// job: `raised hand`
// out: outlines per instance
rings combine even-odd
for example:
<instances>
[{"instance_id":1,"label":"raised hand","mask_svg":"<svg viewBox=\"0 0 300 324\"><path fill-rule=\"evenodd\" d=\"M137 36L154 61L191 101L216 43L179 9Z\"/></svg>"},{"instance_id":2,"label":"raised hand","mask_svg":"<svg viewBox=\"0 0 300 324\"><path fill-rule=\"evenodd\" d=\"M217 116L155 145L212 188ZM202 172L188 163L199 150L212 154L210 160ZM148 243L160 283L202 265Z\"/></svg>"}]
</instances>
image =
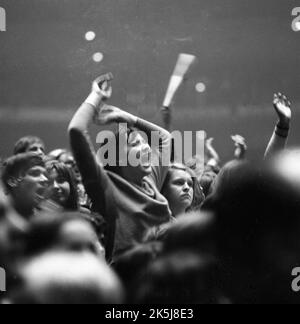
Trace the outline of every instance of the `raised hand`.
<instances>
[{"instance_id":1,"label":"raised hand","mask_svg":"<svg viewBox=\"0 0 300 324\"><path fill-rule=\"evenodd\" d=\"M107 73L107 74L100 76L96 79L94 81L92 87L92 92L96 93L102 96L102 99L107 99L111 98L112 94L112 90L111 81L113 80L113 76L112 73Z\"/></svg>"},{"instance_id":2,"label":"raised hand","mask_svg":"<svg viewBox=\"0 0 300 324\"><path fill-rule=\"evenodd\" d=\"M206 154L209 161L215 161L216 164L219 164L220 162L220 158L218 154L213 146L213 144L214 138L208 138L207 140L206 138L205 144Z\"/></svg>"},{"instance_id":3,"label":"raised hand","mask_svg":"<svg viewBox=\"0 0 300 324\"><path fill-rule=\"evenodd\" d=\"M214 138L209 138L207 139L206 140L206 147L210 152L213 148L214 150L213 145Z\"/></svg>"},{"instance_id":4,"label":"raised hand","mask_svg":"<svg viewBox=\"0 0 300 324\"><path fill-rule=\"evenodd\" d=\"M234 156L236 159L240 160L244 159L248 148L247 147L246 141L245 138L239 135L233 135L235 136L231 136L231 138L233 141L235 145L235 149Z\"/></svg>"},{"instance_id":5,"label":"raised hand","mask_svg":"<svg viewBox=\"0 0 300 324\"><path fill-rule=\"evenodd\" d=\"M290 127L290 123L292 115L291 107L291 103L286 96L280 93L276 94L274 94L274 98L273 103L275 109L279 117L279 125L280 127L288 129Z\"/></svg>"}]
</instances>

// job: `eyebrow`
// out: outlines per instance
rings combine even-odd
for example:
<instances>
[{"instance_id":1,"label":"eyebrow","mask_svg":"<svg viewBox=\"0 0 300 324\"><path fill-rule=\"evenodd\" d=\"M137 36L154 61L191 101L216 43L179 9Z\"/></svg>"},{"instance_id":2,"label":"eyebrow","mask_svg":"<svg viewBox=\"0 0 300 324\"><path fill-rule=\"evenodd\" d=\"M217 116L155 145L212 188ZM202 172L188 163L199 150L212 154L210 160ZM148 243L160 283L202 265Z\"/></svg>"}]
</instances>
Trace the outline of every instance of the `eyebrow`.
<instances>
[{"instance_id":1,"label":"eyebrow","mask_svg":"<svg viewBox=\"0 0 300 324\"><path fill-rule=\"evenodd\" d=\"M176 181L180 180L184 180L193 182L194 181L190 178L186 178L188 179L181 177L176 177L172 180Z\"/></svg>"},{"instance_id":2,"label":"eyebrow","mask_svg":"<svg viewBox=\"0 0 300 324\"><path fill-rule=\"evenodd\" d=\"M28 172L33 171L38 171L36 170L43 172L44 173L48 173L46 169L41 166L34 166L28 170Z\"/></svg>"}]
</instances>

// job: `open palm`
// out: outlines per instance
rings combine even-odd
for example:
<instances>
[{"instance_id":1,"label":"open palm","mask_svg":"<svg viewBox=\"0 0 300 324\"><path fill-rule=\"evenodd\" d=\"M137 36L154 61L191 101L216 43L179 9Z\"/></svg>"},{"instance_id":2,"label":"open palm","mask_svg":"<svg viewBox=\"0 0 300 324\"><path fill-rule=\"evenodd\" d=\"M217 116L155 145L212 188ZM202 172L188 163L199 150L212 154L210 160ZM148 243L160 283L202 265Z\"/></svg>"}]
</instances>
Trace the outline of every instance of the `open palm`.
<instances>
[{"instance_id":1,"label":"open palm","mask_svg":"<svg viewBox=\"0 0 300 324\"><path fill-rule=\"evenodd\" d=\"M291 119L292 115L291 107L291 103L288 99L287 97L280 93L276 94L274 94L274 98L273 103L275 109L279 117L280 121L284 123L285 125L289 123Z\"/></svg>"},{"instance_id":2,"label":"open palm","mask_svg":"<svg viewBox=\"0 0 300 324\"><path fill-rule=\"evenodd\" d=\"M95 80L94 81L92 86L92 90L97 93L101 94L104 99L108 99L111 98L112 94L112 92L111 81L113 80L113 76L112 73L108 73L99 77Z\"/></svg>"}]
</instances>

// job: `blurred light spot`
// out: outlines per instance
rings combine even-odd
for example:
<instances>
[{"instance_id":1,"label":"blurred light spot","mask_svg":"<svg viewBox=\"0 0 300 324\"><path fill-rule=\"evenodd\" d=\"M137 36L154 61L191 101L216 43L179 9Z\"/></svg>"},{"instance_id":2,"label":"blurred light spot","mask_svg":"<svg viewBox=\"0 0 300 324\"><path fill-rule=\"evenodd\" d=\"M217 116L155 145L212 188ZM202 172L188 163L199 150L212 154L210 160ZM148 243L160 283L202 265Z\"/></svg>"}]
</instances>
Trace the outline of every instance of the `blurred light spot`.
<instances>
[{"instance_id":1,"label":"blurred light spot","mask_svg":"<svg viewBox=\"0 0 300 324\"><path fill-rule=\"evenodd\" d=\"M95 32L91 31L87 32L85 35L85 39L88 41L93 41L96 37L96 36Z\"/></svg>"},{"instance_id":2,"label":"blurred light spot","mask_svg":"<svg viewBox=\"0 0 300 324\"><path fill-rule=\"evenodd\" d=\"M94 62L99 63L103 61L104 57L104 55L102 53L98 52L97 54L96 52L93 56L93 58Z\"/></svg>"},{"instance_id":3,"label":"blurred light spot","mask_svg":"<svg viewBox=\"0 0 300 324\"><path fill-rule=\"evenodd\" d=\"M296 22L296 24L295 25L297 30L300 31L300 22Z\"/></svg>"},{"instance_id":4,"label":"blurred light spot","mask_svg":"<svg viewBox=\"0 0 300 324\"><path fill-rule=\"evenodd\" d=\"M206 85L203 83L201 82L197 84L196 87L196 91L200 93L204 93L206 90Z\"/></svg>"}]
</instances>

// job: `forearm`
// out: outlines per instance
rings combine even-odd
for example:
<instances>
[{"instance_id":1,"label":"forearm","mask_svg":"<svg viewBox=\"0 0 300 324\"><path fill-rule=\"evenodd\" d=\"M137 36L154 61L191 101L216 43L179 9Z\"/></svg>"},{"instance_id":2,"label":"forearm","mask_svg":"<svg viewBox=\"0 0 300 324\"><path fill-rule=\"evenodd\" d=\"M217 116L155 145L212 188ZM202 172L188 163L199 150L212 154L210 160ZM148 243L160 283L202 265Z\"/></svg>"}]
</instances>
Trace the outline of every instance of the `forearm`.
<instances>
[{"instance_id":1,"label":"forearm","mask_svg":"<svg viewBox=\"0 0 300 324\"><path fill-rule=\"evenodd\" d=\"M289 126L285 125L281 126L279 122L276 126L275 130L269 143L267 149L265 153L265 159L266 159L274 155L282 150L284 150L287 144L289 132Z\"/></svg>"},{"instance_id":2,"label":"forearm","mask_svg":"<svg viewBox=\"0 0 300 324\"><path fill-rule=\"evenodd\" d=\"M88 103L83 103L74 116L70 124L69 129L70 142L73 154L82 177L85 188L94 205L98 205L98 201L104 201L105 189L107 185L107 180L105 174L105 172L96 160L96 154L88 133L88 129L93 120L95 113L95 107ZM97 206L97 209L103 211L103 206Z\"/></svg>"},{"instance_id":3,"label":"forearm","mask_svg":"<svg viewBox=\"0 0 300 324\"><path fill-rule=\"evenodd\" d=\"M167 130L145 120L138 118L136 120L135 127L140 130L144 132L148 137L150 139L153 132L154 132L158 133L163 142L164 143L168 143L170 144L171 139L171 135Z\"/></svg>"},{"instance_id":4,"label":"forearm","mask_svg":"<svg viewBox=\"0 0 300 324\"><path fill-rule=\"evenodd\" d=\"M88 129L93 120L93 117L95 113L95 108L89 104L83 103L74 116L69 126L69 130L70 142L73 153L75 158L81 162L81 158L86 158L85 154L88 153L88 156L94 156L94 149L91 143L88 133Z\"/></svg>"},{"instance_id":5,"label":"forearm","mask_svg":"<svg viewBox=\"0 0 300 324\"><path fill-rule=\"evenodd\" d=\"M72 119L72 120L69 126L69 132L72 130L77 130L83 132L87 131L90 125L92 124L95 113L95 107L90 104L86 102L85 101L77 111Z\"/></svg>"}]
</instances>

